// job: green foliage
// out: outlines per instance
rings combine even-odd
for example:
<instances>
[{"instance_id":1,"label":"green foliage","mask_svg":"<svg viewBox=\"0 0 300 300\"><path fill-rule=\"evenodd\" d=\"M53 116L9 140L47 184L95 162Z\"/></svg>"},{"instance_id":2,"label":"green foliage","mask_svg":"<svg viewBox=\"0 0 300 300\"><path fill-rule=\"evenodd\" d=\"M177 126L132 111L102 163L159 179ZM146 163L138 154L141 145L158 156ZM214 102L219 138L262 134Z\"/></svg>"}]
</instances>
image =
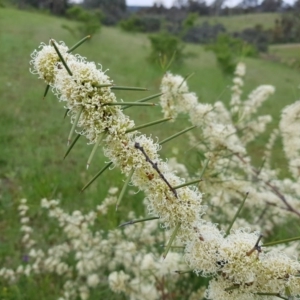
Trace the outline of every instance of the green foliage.
<instances>
[{"instance_id":1,"label":"green foliage","mask_svg":"<svg viewBox=\"0 0 300 300\"><path fill-rule=\"evenodd\" d=\"M125 31L132 32L152 32L159 31L161 26L161 18L156 16L147 15L139 16L141 15L132 14L128 19L124 20L122 20L119 24L121 28Z\"/></svg>"},{"instance_id":2,"label":"green foliage","mask_svg":"<svg viewBox=\"0 0 300 300\"><path fill-rule=\"evenodd\" d=\"M63 28L69 30L72 35L76 35L77 32L80 37L84 36L96 34L95 33L100 30L101 25L100 21L102 17L102 14L100 10L93 10L93 12L85 10L81 6L75 5L68 9L66 13L67 17L80 23L81 24L77 26L75 30L73 28L63 24Z\"/></svg>"},{"instance_id":3,"label":"green foliage","mask_svg":"<svg viewBox=\"0 0 300 300\"><path fill-rule=\"evenodd\" d=\"M299 69L300 69L300 53L299 49L298 44L288 44L290 45L282 44L278 44L276 45L272 45L270 48L269 55L265 55L266 59L267 59L284 64L292 68Z\"/></svg>"},{"instance_id":4,"label":"green foliage","mask_svg":"<svg viewBox=\"0 0 300 300\"><path fill-rule=\"evenodd\" d=\"M244 14L229 16L200 16L197 22L201 24L206 21L212 23L210 24L214 24L221 23L226 28L228 32L238 32L248 28L252 25L259 24L263 25L264 29L269 29L273 28L275 20L281 15L278 13L253 13L251 14Z\"/></svg>"},{"instance_id":5,"label":"green foliage","mask_svg":"<svg viewBox=\"0 0 300 300\"><path fill-rule=\"evenodd\" d=\"M183 22L183 26L184 30L187 30L192 27L195 26L195 23L198 18L198 14L196 13L189 13L185 20Z\"/></svg>"},{"instance_id":6,"label":"green foliage","mask_svg":"<svg viewBox=\"0 0 300 300\"><path fill-rule=\"evenodd\" d=\"M125 20L122 20L119 24L121 28L125 31L132 32L142 32L143 30L141 19L136 15L132 15L132 16Z\"/></svg>"},{"instance_id":7,"label":"green foliage","mask_svg":"<svg viewBox=\"0 0 300 300\"><path fill-rule=\"evenodd\" d=\"M264 28L260 25L253 26L255 27L245 29L242 31L234 34L234 37L239 38L252 45L260 52L267 52L270 40L270 32L263 29Z\"/></svg>"},{"instance_id":8,"label":"green foliage","mask_svg":"<svg viewBox=\"0 0 300 300\"><path fill-rule=\"evenodd\" d=\"M299 13L287 13L281 15L280 19L276 19L274 28L272 30L272 42L275 43L291 43L300 42L300 22Z\"/></svg>"},{"instance_id":9,"label":"green foliage","mask_svg":"<svg viewBox=\"0 0 300 300\"><path fill-rule=\"evenodd\" d=\"M62 198L64 207L70 211L74 209L90 209L100 203L112 182L120 183L116 185L121 189L123 177L117 171L111 170L89 189L80 195L80 190L103 166L106 160L99 151L98 156L88 172L83 169L91 150L83 139L79 141L66 160L62 160L66 147L67 132L70 128L69 122L63 121L63 111L51 93L42 101L42 97L45 87L28 70L28 62L26 58L41 41L46 42L49 36L64 41L71 46L78 40L71 37L67 31L61 29L61 19L39 14L5 8L0 11L0 52L2 59L2 72L0 76L0 92L3 105L0 111L0 138L1 142L0 153L0 227L3 233L0 250L0 260L3 266L9 262L12 265L19 261L19 221L16 215L17 203L21 197L27 197L33 212L32 223L41 229L41 234L55 229L40 213L39 202L42 197ZM111 28L105 27L100 36L96 34L92 48L85 44L75 51L102 63L104 69L111 68L108 74L113 77L116 83L134 86L147 86L153 92L157 91L161 75L160 71L145 67L145 46L148 37L138 34L134 35ZM264 112L273 115L276 123L281 108L299 98L299 90L295 89L300 81L300 73L281 64L263 60L246 58L247 67L256 71L247 73L246 93L263 82L275 85L277 90L271 102L264 105ZM230 84L229 79L224 77L216 66L212 54L204 51L201 45L187 45L186 49L198 55L187 58L178 70L182 75L198 71L189 81L190 89L196 92L204 101L214 101L222 93L226 99L229 93L225 87ZM38 278L31 284L6 287L0 286L0 299L18 299L17 292L11 290L18 287L21 300L54 299L57 294L57 287L60 283L58 277L48 284ZM124 216L131 210L141 206L143 195L130 195L119 213L113 211L107 219L99 219L100 227L105 230L115 228L117 224L124 221ZM182 160L192 170L198 168L199 157L187 148L186 137L181 137L176 144ZM155 126L148 132L163 139L177 132L190 123L182 118L180 124L172 123L161 126ZM156 120L161 108L154 107L147 109L133 108L128 111L139 124ZM257 163L261 160L262 150L266 143L266 136L262 136L250 145L253 152L257 153ZM277 168L283 168L286 162L281 152L277 151L273 156ZM145 92L133 95L129 92L118 92L123 99L136 100L145 96ZM121 299L121 295L93 295L90 299ZM161 154L170 156L174 143L164 145ZM281 237L288 237L287 232L282 229ZM68 26L75 26L71 21L65 21ZM200 277L192 277L199 285ZM140 207L139 216L144 211ZM183 286L188 290L190 286Z\"/></svg>"},{"instance_id":10,"label":"green foliage","mask_svg":"<svg viewBox=\"0 0 300 300\"><path fill-rule=\"evenodd\" d=\"M240 39L235 38L227 34L219 34L215 43L206 46L206 49L214 52L219 66L223 72L223 73L228 74L233 74L235 68L238 61L241 57L252 57L256 55L256 51L254 47Z\"/></svg>"},{"instance_id":11,"label":"green foliage","mask_svg":"<svg viewBox=\"0 0 300 300\"><path fill-rule=\"evenodd\" d=\"M88 9L95 10L93 9L98 9L100 8L103 13L104 17L103 15L102 23L106 25L116 25L123 17L124 19L126 8L126 1L124 0L84 0L83 2L83 6Z\"/></svg>"},{"instance_id":12,"label":"green foliage","mask_svg":"<svg viewBox=\"0 0 300 300\"><path fill-rule=\"evenodd\" d=\"M159 62L163 65L167 65L172 59L174 63L181 63L183 59L183 45L179 38L166 32L160 32L162 33L148 36L151 43L151 53L149 57L149 61L153 63Z\"/></svg>"},{"instance_id":13,"label":"green foliage","mask_svg":"<svg viewBox=\"0 0 300 300\"><path fill-rule=\"evenodd\" d=\"M217 38L218 35L226 32L226 28L220 23L216 23L212 25L208 22L205 22L200 25L195 26L190 28L186 30L183 36L183 40L187 42L194 43L206 44L214 42Z\"/></svg>"}]
</instances>

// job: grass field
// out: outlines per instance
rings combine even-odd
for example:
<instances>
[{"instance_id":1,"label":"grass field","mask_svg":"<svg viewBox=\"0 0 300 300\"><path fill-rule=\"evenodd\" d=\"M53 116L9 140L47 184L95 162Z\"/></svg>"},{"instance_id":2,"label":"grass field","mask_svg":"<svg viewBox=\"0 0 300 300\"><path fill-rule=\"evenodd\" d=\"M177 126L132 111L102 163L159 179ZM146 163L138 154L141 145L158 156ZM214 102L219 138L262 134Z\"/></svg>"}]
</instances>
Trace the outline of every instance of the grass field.
<instances>
[{"instance_id":1,"label":"grass field","mask_svg":"<svg viewBox=\"0 0 300 300\"><path fill-rule=\"evenodd\" d=\"M256 26L257 25L262 25L265 30L270 29L274 27L275 21L280 15L276 13L257 13L255 14L236 15L232 16L221 16L211 17L201 16L198 20L199 23L202 23L206 21L210 23L211 25L219 23L223 24L229 32L241 31L247 28Z\"/></svg>"},{"instance_id":2,"label":"grass field","mask_svg":"<svg viewBox=\"0 0 300 300\"><path fill-rule=\"evenodd\" d=\"M300 66L300 44L285 44L281 45L272 45L269 50L269 54L270 58L271 59L275 60L299 70Z\"/></svg>"},{"instance_id":3,"label":"grass field","mask_svg":"<svg viewBox=\"0 0 300 300\"><path fill-rule=\"evenodd\" d=\"M9 263L18 258L19 245L18 240L19 235L16 209L20 198L27 198L33 215L36 219L35 226L44 225L39 217L39 204L42 197L52 197L61 199L64 206L70 210L80 208L87 210L101 202L110 186L122 186L122 177L117 170L110 171L82 195L79 192L83 185L102 167L105 159L99 150L88 172L85 167L91 149L82 138L66 160L62 159L67 148L66 143L70 126L68 120L63 120L64 110L51 93L43 100L44 84L29 72L30 53L42 42L48 43L49 39L63 40L71 47L77 40L61 27L62 24L75 25L63 19L35 13L4 8L0 8L0 101L1 105L0 114L0 242L0 264ZM82 55L101 64L104 69L109 69L108 73L118 85L149 87L150 92L119 92L117 96L127 101L133 101L158 92L162 72L158 67L148 64L146 59L150 52L150 46L146 35L124 33L115 28L102 28L101 32L93 37L91 41L83 45L78 51ZM262 112L273 115L274 120L268 131L277 124L281 108L300 98L299 92L300 74L287 66L257 59L246 59L247 69L245 95L259 84L273 84L276 88L276 93L263 107ZM183 65L171 70L184 76L193 72L196 74L189 80L190 91L196 91L200 101L212 103L217 100L229 101L231 78L224 76L218 68L213 54L205 51L200 45L186 45L185 52L190 54ZM110 219L101 221L104 228L114 228L123 218L127 210L136 207L141 211L140 201L143 195L139 194L130 197ZM135 108L128 111L138 124L162 118L159 108ZM183 116L176 125L159 125L144 131L162 139L184 127L187 121ZM162 156L168 157L172 146L179 148L181 160L189 165L193 165L186 150L185 138L181 138L162 149ZM251 144L256 153L255 158L259 161L266 138L265 136ZM26 299L51 299L46 297L47 291L30 294L28 287ZM277 168L284 162L281 151L275 158ZM232 28L241 21L236 19L228 28ZM266 24L271 24L271 19L264 17Z\"/></svg>"}]
</instances>

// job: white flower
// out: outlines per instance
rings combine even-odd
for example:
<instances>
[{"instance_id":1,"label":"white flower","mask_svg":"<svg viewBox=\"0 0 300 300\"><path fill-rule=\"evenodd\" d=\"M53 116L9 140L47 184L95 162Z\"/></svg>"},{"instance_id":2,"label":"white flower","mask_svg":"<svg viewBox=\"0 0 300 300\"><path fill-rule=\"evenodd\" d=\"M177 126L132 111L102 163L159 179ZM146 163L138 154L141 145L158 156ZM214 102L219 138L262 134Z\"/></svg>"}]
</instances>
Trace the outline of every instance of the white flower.
<instances>
[{"instance_id":1,"label":"white flower","mask_svg":"<svg viewBox=\"0 0 300 300\"><path fill-rule=\"evenodd\" d=\"M115 292L117 293L124 292L128 289L127 283L130 277L130 276L126 274L122 271L117 272L115 271L110 274L108 278L110 288Z\"/></svg>"},{"instance_id":2,"label":"white flower","mask_svg":"<svg viewBox=\"0 0 300 300\"><path fill-rule=\"evenodd\" d=\"M88 276L87 279L87 285L91 287L95 287L99 284L100 280L98 275L96 274L92 274Z\"/></svg>"},{"instance_id":3,"label":"white flower","mask_svg":"<svg viewBox=\"0 0 300 300\"><path fill-rule=\"evenodd\" d=\"M239 62L237 66L235 71L235 75L240 76L238 77L243 77L245 75L246 71L246 66L243 62Z\"/></svg>"}]
</instances>

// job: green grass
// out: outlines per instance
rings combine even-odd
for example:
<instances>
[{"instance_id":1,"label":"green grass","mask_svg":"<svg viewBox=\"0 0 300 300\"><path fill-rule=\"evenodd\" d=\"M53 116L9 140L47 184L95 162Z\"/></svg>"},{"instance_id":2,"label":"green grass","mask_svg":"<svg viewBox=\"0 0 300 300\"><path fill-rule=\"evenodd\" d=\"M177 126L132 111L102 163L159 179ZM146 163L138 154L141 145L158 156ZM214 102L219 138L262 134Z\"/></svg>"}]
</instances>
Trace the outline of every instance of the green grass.
<instances>
[{"instance_id":1,"label":"green grass","mask_svg":"<svg viewBox=\"0 0 300 300\"><path fill-rule=\"evenodd\" d=\"M210 23L211 25L219 23L223 24L229 32L241 31L247 28L253 27L256 25L262 25L264 29L270 29L274 27L275 21L279 17L279 13L258 13L254 14L237 15L231 16L202 16L198 19L197 23L202 23L206 21Z\"/></svg>"},{"instance_id":2,"label":"green grass","mask_svg":"<svg viewBox=\"0 0 300 300\"><path fill-rule=\"evenodd\" d=\"M49 39L63 40L70 46L78 41L61 27L62 23L74 27L74 23L62 19L36 13L0 8L0 99L1 103L0 116L0 231L0 264L9 263L17 259L20 246L18 242L19 226L16 210L20 198L26 197L32 210L32 215L36 217L35 226L44 226L43 221L39 219L39 204L42 197L52 197L61 199L63 206L70 210L78 208L86 210L101 202L110 186L122 187L123 176L116 170L110 171L103 176L84 193L78 193L84 184L101 168L106 160L99 150L95 157L89 171L84 170L91 148L82 137L66 160L62 159L67 148L66 143L70 127L69 120L63 120L64 110L51 93L43 100L45 84L29 72L30 53L42 42L48 43ZM109 69L108 73L117 85L140 86L149 88L150 92L118 92L117 96L125 101L132 101L158 92L162 73L159 68L148 64L146 59L150 52L150 45L146 35L124 33L115 28L103 28L91 41L81 46L78 52L89 59L102 64L104 70ZM246 59L247 69L245 95L260 84L271 84L276 86L276 94L263 106L262 113L274 115L274 120L268 131L277 124L281 108L299 99L300 73L286 66L269 61L254 59ZM186 45L185 52L190 54L182 66L174 67L173 71L184 76L193 72L196 74L189 80L190 90L196 92L200 101L212 103L218 100L229 101L231 79L224 76L218 68L213 54L205 51L200 45ZM113 228L123 220L127 210L136 208L142 213L141 200L143 196L139 193L123 201L119 210L110 220L99 221L104 228ZM143 132L162 139L182 129L189 123L184 115L177 123L158 125ZM186 139L182 137L165 146L162 151L162 157L169 157L172 146L179 148L181 161L196 169L194 158L187 150ZM160 108L133 108L126 111L139 124L162 118ZM265 135L250 145L258 164L266 139ZM27 288L28 299L46 299L45 293L52 290L49 283L43 283L47 288L42 292L29 294L30 287L35 287L35 282ZM237 17L222 18L229 28L235 28L242 21ZM276 166L280 167L285 162L282 158L282 154L279 150L275 156ZM270 14L270 20L265 15L262 19L269 25L275 16Z\"/></svg>"},{"instance_id":3,"label":"green grass","mask_svg":"<svg viewBox=\"0 0 300 300\"><path fill-rule=\"evenodd\" d=\"M291 67L295 68L299 70L300 66L300 44L285 44L281 45L271 45L267 56L270 60L278 61Z\"/></svg>"},{"instance_id":4,"label":"green grass","mask_svg":"<svg viewBox=\"0 0 300 300\"><path fill-rule=\"evenodd\" d=\"M4 210L10 207L21 197L28 197L36 206L41 197L49 197L55 189L55 196L60 196L69 206L92 205L101 199L115 176L120 177L117 171L113 172L112 178L105 176L90 190L83 194L78 194L79 190L90 177L102 167L104 159L99 152L89 171L85 171L85 164L91 150L91 146L86 146L85 140L81 138L64 163L62 158L66 149L66 142L70 126L67 120L63 120L64 110L51 93L43 100L44 84L29 72L29 55L42 42L48 42L49 38L64 40L69 46L78 41L61 28L61 24L73 24L63 19L27 12L8 9L0 9L1 69L0 79L1 111L1 124L0 133L2 144L0 155L2 194L2 205ZM149 88L151 92L117 92L118 96L129 102L157 92L162 74L159 68L149 65L146 60L151 48L146 35L125 33L113 28L103 28L102 32L94 36L91 42L85 44L78 50L81 55L102 64L103 69L109 69L108 73L117 85L142 86ZM299 73L285 66L255 59L246 59L247 69L245 94L260 84L272 84L276 86L276 94L263 106L263 113L268 113L274 116L274 125L278 120L279 112L283 107L299 98L298 85L300 81ZM230 78L224 77L218 68L213 54L196 45L187 45L185 49L186 53L192 53L183 66L174 68L174 72L184 75L194 72L196 73L189 81L190 90L195 91L202 102L213 102L221 99L227 102L230 96ZM150 108L145 109L135 108L125 111L134 117L137 124L161 118L160 108ZM184 116L176 126L168 124L159 125L145 131L163 139L186 124ZM166 145L163 155L167 155L172 145ZM183 161L187 155L183 153ZM13 19L19 22L9 22Z\"/></svg>"}]
</instances>

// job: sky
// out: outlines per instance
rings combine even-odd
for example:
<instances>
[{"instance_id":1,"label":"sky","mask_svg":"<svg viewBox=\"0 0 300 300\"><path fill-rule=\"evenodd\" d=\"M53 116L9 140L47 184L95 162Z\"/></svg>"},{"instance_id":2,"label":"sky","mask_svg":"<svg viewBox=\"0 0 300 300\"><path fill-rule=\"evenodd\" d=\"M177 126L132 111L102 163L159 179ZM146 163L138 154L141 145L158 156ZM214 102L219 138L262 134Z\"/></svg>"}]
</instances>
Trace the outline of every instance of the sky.
<instances>
[{"instance_id":1,"label":"sky","mask_svg":"<svg viewBox=\"0 0 300 300\"><path fill-rule=\"evenodd\" d=\"M129 6L151 6L155 3L162 4L166 7L169 8L171 7L175 0L126 0L126 4ZM241 0L226 0L226 5L230 7L234 6L241 2ZM283 1L289 4L293 4L296 0L285 0ZM71 2L74 2L79 3L83 1L81 0L71 0ZM211 3L215 0L206 0L206 3L210 4ZM259 0L261 1L263 0Z\"/></svg>"},{"instance_id":2,"label":"sky","mask_svg":"<svg viewBox=\"0 0 300 300\"><path fill-rule=\"evenodd\" d=\"M153 2L157 2L157 1L153 0L126 0L127 5L131 5L146 6L151 6L155 3ZM169 7L170 7L173 2L173 0L161 0L163 1L159 1L160 2L162 2L164 6Z\"/></svg>"},{"instance_id":3,"label":"sky","mask_svg":"<svg viewBox=\"0 0 300 300\"><path fill-rule=\"evenodd\" d=\"M171 7L171 6L174 1L175 0L126 0L127 5L147 6L151 6L156 2L162 3L165 7ZM227 5L232 6L233 6L239 3L241 1L239 0L227 0L226 3ZM285 0L285 2L289 3L293 3L295 1L293 0ZM214 0L209 0L206 2L210 3Z\"/></svg>"}]
</instances>

